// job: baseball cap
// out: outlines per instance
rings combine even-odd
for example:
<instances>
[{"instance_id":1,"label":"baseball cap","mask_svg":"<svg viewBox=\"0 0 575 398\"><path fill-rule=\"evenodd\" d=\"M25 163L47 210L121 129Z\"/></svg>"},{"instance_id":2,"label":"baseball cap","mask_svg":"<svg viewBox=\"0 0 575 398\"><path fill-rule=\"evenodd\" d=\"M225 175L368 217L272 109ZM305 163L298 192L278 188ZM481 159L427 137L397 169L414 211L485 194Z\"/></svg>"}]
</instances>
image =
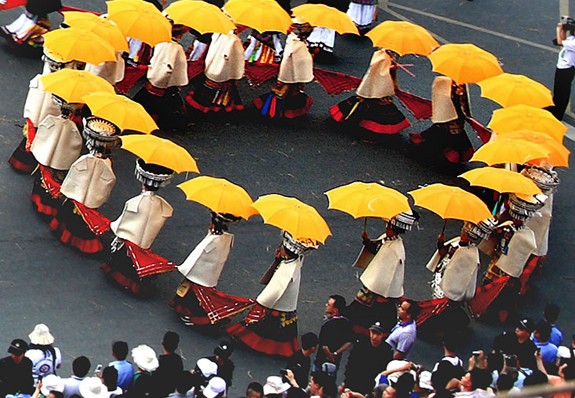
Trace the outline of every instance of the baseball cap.
<instances>
[{"instance_id":1,"label":"baseball cap","mask_svg":"<svg viewBox=\"0 0 575 398\"><path fill-rule=\"evenodd\" d=\"M13 339L9 347L7 352L15 355L20 355L25 353L28 349L28 345L25 340L19 339Z\"/></svg>"},{"instance_id":2,"label":"baseball cap","mask_svg":"<svg viewBox=\"0 0 575 398\"><path fill-rule=\"evenodd\" d=\"M531 333L535 328L533 323L529 318L525 318L520 320L517 326L517 328L525 330Z\"/></svg>"},{"instance_id":3,"label":"baseball cap","mask_svg":"<svg viewBox=\"0 0 575 398\"><path fill-rule=\"evenodd\" d=\"M377 321L369 327L369 330L373 331L380 334L383 333L383 328L381 322Z\"/></svg>"}]
</instances>

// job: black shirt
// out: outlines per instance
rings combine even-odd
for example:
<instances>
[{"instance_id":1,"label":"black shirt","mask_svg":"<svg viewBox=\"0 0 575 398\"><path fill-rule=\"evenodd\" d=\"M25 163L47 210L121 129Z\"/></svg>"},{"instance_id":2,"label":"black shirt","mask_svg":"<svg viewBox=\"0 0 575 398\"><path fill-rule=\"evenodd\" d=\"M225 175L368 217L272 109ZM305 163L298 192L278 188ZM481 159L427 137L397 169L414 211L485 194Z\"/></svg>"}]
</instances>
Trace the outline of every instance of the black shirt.
<instances>
[{"instance_id":1,"label":"black shirt","mask_svg":"<svg viewBox=\"0 0 575 398\"><path fill-rule=\"evenodd\" d=\"M318 339L318 344L319 346L315 361L316 366L320 367L323 363L327 361L326 355L324 353L322 347L325 346L329 347L330 352L334 352L346 343L355 341L355 334L352 327L352 323L345 317L335 317L328 320L322 325ZM336 365L339 365L339 363L341 356L336 356Z\"/></svg>"},{"instance_id":2,"label":"black shirt","mask_svg":"<svg viewBox=\"0 0 575 398\"><path fill-rule=\"evenodd\" d=\"M361 338L354 346L349 356L345 371L345 386L353 391L359 392L365 395L369 393L373 390L375 377L381 372L385 370L388 363L393 359L393 349L384 341L377 347L373 347L369 338Z\"/></svg>"},{"instance_id":3,"label":"black shirt","mask_svg":"<svg viewBox=\"0 0 575 398\"><path fill-rule=\"evenodd\" d=\"M181 357L177 354L171 353L169 354L164 354L159 356L159 365L157 369L154 373L154 380L158 387L158 393L164 398L175 390L177 379L183 370L183 363Z\"/></svg>"},{"instance_id":4,"label":"black shirt","mask_svg":"<svg viewBox=\"0 0 575 398\"><path fill-rule=\"evenodd\" d=\"M290 369L294 373L295 379L297 383L301 388L305 388L308 384L311 365L311 359L303 354L302 350L299 350L290 357L286 365L286 369Z\"/></svg>"},{"instance_id":5,"label":"black shirt","mask_svg":"<svg viewBox=\"0 0 575 398\"><path fill-rule=\"evenodd\" d=\"M14 394L18 392L29 394L34 393L34 382L32 369L33 365L31 360L24 356L19 364L15 363L11 356L9 356L4 358L0 359L0 396L4 397L7 394Z\"/></svg>"}]
</instances>

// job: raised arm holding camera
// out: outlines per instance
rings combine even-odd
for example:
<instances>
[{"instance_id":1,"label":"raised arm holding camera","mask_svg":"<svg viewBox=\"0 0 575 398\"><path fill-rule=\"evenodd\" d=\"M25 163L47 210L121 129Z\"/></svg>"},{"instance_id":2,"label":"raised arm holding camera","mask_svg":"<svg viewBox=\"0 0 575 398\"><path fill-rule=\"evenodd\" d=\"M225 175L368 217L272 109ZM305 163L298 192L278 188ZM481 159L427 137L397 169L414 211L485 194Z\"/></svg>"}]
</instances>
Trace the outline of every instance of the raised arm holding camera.
<instances>
[{"instance_id":1,"label":"raised arm holding camera","mask_svg":"<svg viewBox=\"0 0 575 398\"><path fill-rule=\"evenodd\" d=\"M553 95L553 101L555 105L549 109L558 120L562 120L570 98L572 82L575 76L575 21L570 17L562 15L561 20L557 25L556 30L556 39L552 41L557 45L563 47L559 54L554 80Z\"/></svg>"}]
</instances>

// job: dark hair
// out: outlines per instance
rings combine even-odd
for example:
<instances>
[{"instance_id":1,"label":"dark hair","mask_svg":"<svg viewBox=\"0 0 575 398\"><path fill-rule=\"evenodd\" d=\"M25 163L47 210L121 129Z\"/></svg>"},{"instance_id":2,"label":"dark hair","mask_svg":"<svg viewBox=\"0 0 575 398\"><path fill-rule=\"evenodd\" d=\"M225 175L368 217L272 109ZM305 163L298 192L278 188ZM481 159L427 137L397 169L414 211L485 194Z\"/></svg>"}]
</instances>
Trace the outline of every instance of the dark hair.
<instances>
[{"instance_id":1,"label":"dark hair","mask_svg":"<svg viewBox=\"0 0 575 398\"><path fill-rule=\"evenodd\" d=\"M62 392L54 390L50 390L52 391L49 391L49 393L54 395L55 398L63 398L64 396Z\"/></svg>"},{"instance_id":2,"label":"dark hair","mask_svg":"<svg viewBox=\"0 0 575 398\"><path fill-rule=\"evenodd\" d=\"M447 350L451 352L455 352L458 348L460 344L460 338L458 334L454 332L446 332L443 338L442 342L444 346Z\"/></svg>"},{"instance_id":3,"label":"dark hair","mask_svg":"<svg viewBox=\"0 0 575 398\"><path fill-rule=\"evenodd\" d=\"M180 339L179 335L175 332L171 331L169 331L165 333L165 334L162 341L162 346L169 352L173 352L177 349Z\"/></svg>"},{"instance_id":4,"label":"dark hair","mask_svg":"<svg viewBox=\"0 0 575 398\"><path fill-rule=\"evenodd\" d=\"M412 374L407 372L402 374L393 385L396 390L396 396L399 398L409 398L412 391L415 385L415 380Z\"/></svg>"},{"instance_id":5,"label":"dark hair","mask_svg":"<svg viewBox=\"0 0 575 398\"><path fill-rule=\"evenodd\" d=\"M541 342L546 342L550 339L551 333L552 328L550 323L546 321L542 321L538 322L535 328L535 332L539 333L538 334L537 340Z\"/></svg>"},{"instance_id":6,"label":"dark hair","mask_svg":"<svg viewBox=\"0 0 575 398\"><path fill-rule=\"evenodd\" d=\"M567 380L575 380L575 362L574 364L572 360L571 362L566 365L563 369L563 375L566 381Z\"/></svg>"},{"instance_id":7,"label":"dark hair","mask_svg":"<svg viewBox=\"0 0 575 398\"><path fill-rule=\"evenodd\" d=\"M514 380L512 376L506 373L501 373L503 374L500 374L496 384L497 390L498 393L510 391L509 390L514 386Z\"/></svg>"},{"instance_id":8,"label":"dark hair","mask_svg":"<svg viewBox=\"0 0 575 398\"><path fill-rule=\"evenodd\" d=\"M74 359L72 365L73 374L78 377L82 378L86 376L90 370L91 364L90 360L85 356L81 356Z\"/></svg>"},{"instance_id":9,"label":"dark hair","mask_svg":"<svg viewBox=\"0 0 575 398\"><path fill-rule=\"evenodd\" d=\"M336 294L337 295L332 295L328 298L335 300L334 301L333 307L339 310L340 315L345 309L346 305L346 301L344 297Z\"/></svg>"},{"instance_id":10,"label":"dark hair","mask_svg":"<svg viewBox=\"0 0 575 398\"><path fill-rule=\"evenodd\" d=\"M410 314L412 319L415 319L419 314L421 310L421 309L417 303L417 302L409 300L404 300L411 304L410 305L409 308L405 311L409 314Z\"/></svg>"},{"instance_id":11,"label":"dark hair","mask_svg":"<svg viewBox=\"0 0 575 398\"><path fill-rule=\"evenodd\" d=\"M333 398L337 397L337 386L335 382L335 378L330 376L326 372L320 371L313 371L310 376L310 380L313 376L314 383L320 385L323 389L323 396Z\"/></svg>"},{"instance_id":12,"label":"dark hair","mask_svg":"<svg viewBox=\"0 0 575 398\"><path fill-rule=\"evenodd\" d=\"M103 384L107 387L108 391L112 392L113 391L118 387L117 383L118 379L118 372L116 368L112 366L108 366L104 368L102 372L102 376Z\"/></svg>"},{"instance_id":13,"label":"dark hair","mask_svg":"<svg viewBox=\"0 0 575 398\"><path fill-rule=\"evenodd\" d=\"M127 343L123 341L118 341L114 342L112 347L112 351L115 357L119 360L125 360L129 352Z\"/></svg>"},{"instance_id":14,"label":"dark hair","mask_svg":"<svg viewBox=\"0 0 575 398\"><path fill-rule=\"evenodd\" d=\"M257 382L252 382L247 386L246 393L246 397L251 389L254 392L259 393L262 397L263 395L263 387L261 383Z\"/></svg>"},{"instance_id":15,"label":"dark hair","mask_svg":"<svg viewBox=\"0 0 575 398\"><path fill-rule=\"evenodd\" d=\"M502 354L498 352L493 352L488 354L487 359L488 368L491 372L496 371L501 372L504 366L504 359L503 354Z\"/></svg>"},{"instance_id":16,"label":"dark hair","mask_svg":"<svg viewBox=\"0 0 575 398\"><path fill-rule=\"evenodd\" d=\"M318 338L316 334L312 332L309 332L302 335L301 340L301 345L303 350L307 350L315 346L317 346L318 342Z\"/></svg>"},{"instance_id":17,"label":"dark hair","mask_svg":"<svg viewBox=\"0 0 575 398\"><path fill-rule=\"evenodd\" d=\"M469 371L471 378L472 389L487 389L491 384L493 380L491 372L487 369L475 368Z\"/></svg>"},{"instance_id":18,"label":"dark hair","mask_svg":"<svg viewBox=\"0 0 575 398\"><path fill-rule=\"evenodd\" d=\"M537 369L534 369L531 374L526 377L523 382L524 387L525 386L533 386L543 384L547 384L548 382L548 378L546 374Z\"/></svg>"},{"instance_id":19,"label":"dark hair","mask_svg":"<svg viewBox=\"0 0 575 398\"><path fill-rule=\"evenodd\" d=\"M286 398L308 398L308 395L303 389L299 388L289 388L287 391Z\"/></svg>"},{"instance_id":20,"label":"dark hair","mask_svg":"<svg viewBox=\"0 0 575 398\"><path fill-rule=\"evenodd\" d=\"M431 378L431 383L433 387L436 391L444 390L449 382L455 375L457 371L457 367L448 361L441 360L439 363L436 370L432 373Z\"/></svg>"},{"instance_id":21,"label":"dark hair","mask_svg":"<svg viewBox=\"0 0 575 398\"><path fill-rule=\"evenodd\" d=\"M181 371L176 377L176 391L182 394L184 394L192 388L194 384L194 376L188 371Z\"/></svg>"},{"instance_id":22,"label":"dark hair","mask_svg":"<svg viewBox=\"0 0 575 398\"><path fill-rule=\"evenodd\" d=\"M551 304L547 304L544 310L544 317L549 323L553 324L558 318L560 312L560 308L557 304L553 303L549 303Z\"/></svg>"}]
</instances>

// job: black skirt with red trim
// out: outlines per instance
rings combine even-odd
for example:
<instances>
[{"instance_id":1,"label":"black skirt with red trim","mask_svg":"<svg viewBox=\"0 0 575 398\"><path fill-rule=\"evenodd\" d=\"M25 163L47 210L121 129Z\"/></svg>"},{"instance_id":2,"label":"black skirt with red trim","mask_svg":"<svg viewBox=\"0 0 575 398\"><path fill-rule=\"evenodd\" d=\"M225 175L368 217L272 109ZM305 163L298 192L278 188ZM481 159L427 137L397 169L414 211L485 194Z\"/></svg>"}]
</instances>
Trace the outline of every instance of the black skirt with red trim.
<instances>
[{"instance_id":1,"label":"black skirt with red trim","mask_svg":"<svg viewBox=\"0 0 575 398\"><path fill-rule=\"evenodd\" d=\"M390 135L397 134L401 131L410 126L409 122L393 102L392 97L387 97L380 99L367 99L357 96L353 96L331 107L329 111L332 118L337 122L344 122L356 125L369 132L379 135Z\"/></svg>"},{"instance_id":2,"label":"black skirt with red trim","mask_svg":"<svg viewBox=\"0 0 575 398\"><path fill-rule=\"evenodd\" d=\"M33 206L36 211L44 221L50 224L55 223L54 218L58 213L62 204L62 200L60 195L54 196L47 187L49 183L51 186L58 185L61 179L57 172L55 173L50 168L40 166L44 169L37 173L33 183L32 193L30 198ZM50 182L46 182L45 178L49 178Z\"/></svg>"},{"instance_id":3,"label":"black skirt with red trim","mask_svg":"<svg viewBox=\"0 0 575 398\"><path fill-rule=\"evenodd\" d=\"M192 108L203 113L224 112L229 113L243 110L244 108L237 86L237 81L233 80L217 83L205 77L204 83L188 93L185 99L187 104Z\"/></svg>"},{"instance_id":4,"label":"black skirt with red trim","mask_svg":"<svg viewBox=\"0 0 575 398\"><path fill-rule=\"evenodd\" d=\"M256 303L248 315L242 322L231 325L226 330L228 334L242 342L246 345L254 350L265 354L285 357L289 357L300 349L298 338L297 321L297 316L296 311L290 312L285 312L269 309Z\"/></svg>"},{"instance_id":5,"label":"black skirt with red trim","mask_svg":"<svg viewBox=\"0 0 575 398\"><path fill-rule=\"evenodd\" d=\"M415 144L430 158L442 156L446 160L451 163L465 163L470 159L474 152L473 147L464 129L464 123L463 119L458 119L453 121L444 123L436 123L424 131L420 133L421 140L411 140Z\"/></svg>"},{"instance_id":6,"label":"black skirt with red trim","mask_svg":"<svg viewBox=\"0 0 575 398\"><path fill-rule=\"evenodd\" d=\"M86 223L72 200L65 200L53 220L50 224L50 228L55 235L63 244L68 245L86 254L95 254L103 251L103 245L101 240L90 228Z\"/></svg>"},{"instance_id":7,"label":"black skirt with red trim","mask_svg":"<svg viewBox=\"0 0 575 398\"><path fill-rule=\"evenodd\" d=\"M190 321L195 325L209 325L211 322L206 312L201 305L192 287L190 286L184 296L181 297L177 295L170 301L169 305L181 316L189 317ZM184 282L188 280L185 278Z\"/></svg>"},{"instance_id":8,"label":"black skirt with red trim","mask_svg":"<svg viewBox=\"0 0 575 398\"><path fill-rule=\"evenodd\" d=\"M13 170L19 173L24 174L31 174L35 170L38 165L38 163L32 153L27 150L27 140L25 136L18 146L14 151L8 161Z\"/></svg>"},{"instance_id":9,"label":"black skirt with red trim","mask_svg":"<svg viewBox=\"0 0 575 398\"><path fill-rule=\"evenodd\" d=\"M183 130L187 123L184 103L180 94L178 87L172 87L165 89L159 89L147 82L138 92L133 99L137 102L141 104L157 123L159 127L165 130Z\"/></svg>"},{"instance_id":10,"label":"black skirt with red trim","mask_svg":"<svg viewBox=\"0 0 575 398\"><path fill-rule=\"evenodd\" d=\"M109 261L101 266L101 268L110 279L125 289L136 295L144 294L150 291L152 286L150 278L140 279L134 267L133 262L128 252L126 244L114 251L111 251Z\"/></svg>"},{"instance_id":11,"label":"black skirt with red trim","mask_svg":"<svg viewBox=\"0 0 575 398\"><path fill-rule=\"evenodd\" d=\"M354 325L354 332L362 334L368 334L368 328L376 322L381 322L383 330L389 332L397 322L397 304L400 300L392 298L386 298L371 291L364 287L357 292L355 299L348 305L345 315L351 320Z\"/></svg>"},{"instance_id":12,"label":"black skirt with red trim","mask_svg":"<svg viewBox=\"0 0 575 398\"><path fill-rule=\"evenodd\" d=\"M272 119L292 119L306 115L313 103L313 99L303 91L303 84L286 84L278 81L271 92L258 97L253 100L253 104L262 116Z\"/></svg>"}]
</instances>

